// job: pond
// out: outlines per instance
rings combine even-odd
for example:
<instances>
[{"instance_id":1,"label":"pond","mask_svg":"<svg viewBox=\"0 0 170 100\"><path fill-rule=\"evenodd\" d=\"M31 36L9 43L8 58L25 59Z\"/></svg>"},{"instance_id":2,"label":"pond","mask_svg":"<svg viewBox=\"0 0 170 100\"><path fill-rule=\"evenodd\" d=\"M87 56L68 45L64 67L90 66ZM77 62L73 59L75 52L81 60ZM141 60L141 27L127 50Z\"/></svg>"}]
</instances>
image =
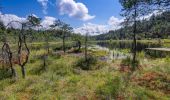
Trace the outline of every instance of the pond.
<instances>
[{"instance_id":1,"label":"pond","mask_svg":"<svg viewBox=\"0 0 170 100\"><path fill-rule=\"evenodd\" d=\"M97 42L97 45L101 47L108 48L109 50L113 50L114 51L113 54L115 58L115 55L124 55L119 58L123 58L122 57L124 58L126 53L126 56L129 52L129 56L130 56L132 52L132 48L133 42L129 41L114 41L110 42ZM165 43L153 42L137 42L137 53L139 53L143 52L145 56L145 57L160 58L167 57L167 56L169 57L170 56L170 52L160 51L145 50L147 49L145 48L161 48L163 47L168 48L166 47L165 47Z\"/></svg>"}]
</instances>

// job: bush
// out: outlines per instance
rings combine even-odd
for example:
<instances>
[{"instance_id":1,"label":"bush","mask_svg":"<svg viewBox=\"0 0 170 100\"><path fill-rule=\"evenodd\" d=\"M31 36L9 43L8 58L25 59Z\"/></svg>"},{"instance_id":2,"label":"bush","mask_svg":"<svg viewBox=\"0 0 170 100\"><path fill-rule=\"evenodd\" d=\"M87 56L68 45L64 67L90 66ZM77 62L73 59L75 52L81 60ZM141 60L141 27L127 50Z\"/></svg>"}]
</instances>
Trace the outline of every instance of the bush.
<instances>
[{"instance_id":1,"label":"bush","mask_svg":"<svg viewBox=\"0 0 170 100\"><path fill-rule=\"evenodd\" d=\"M127 57L127 58L122 60L121 63L123 66L130 66L132 71L136 69L138 66L139 68L140 63L139 60L136 60L134 64L133 60L129 57Z\"/></svg>"},{"instance_id":2,"label":"bush","mask_svg":"<svg viewBox=\"0 0 170 100\"><path fill-rule=\"evenodd\" d=\"M31 63L35 63L37 59L30 59L29 63L30 62Z\"/></svg>"},{"instance_id":3,"label":"bush","mask_svg":"<svg viewBox=\"0 0 170 100\"><path fill-rule=\"evenodd\" d=\"M138 53L137 54L138 58L143 59L145 58L145 53L146 52L142 51Z\"/></svg>"},{"instance_id":4,"label":"bush","mask_svg":"<svg viewBox=\"0 0 170 100\"><path fill-rule=\"evenodd\" d=\"M60 59L62 55L63 54L57 53L53 53L48 56L50 56L54 59Z\"/></svg>"},{"instance_id":5,"label":"bush","mask_svg":"<svg viewBox=\"0 0 170 100\"><path fill-rule=\"evenodd\" d=\"M84 58L79 59L76 63L76 67L79 67L83 70L91 70L94 68L92 66L96 64L97 62L97 58L93 56L89 56L88 55L87 60Z\"/></svg>"},{"instance_id":6,"label":"bush","mask_svg":"<svg viewBox=\"0 0 170 100\"><path fill-rule=\"evenodd\" d=\"M7 79L5 78L10 78L11 76L11 71L8 69L0 69L0 80Z\"/></svg>"},{"instance_id":7,"label":"bush","mask_svg":"<svg viewBox=\"0 0 170 100\"><path fill-rule=\"evenodd\" d=\"M131 61L130 57L126 57L128 58L122 60L121 63L122 65L129 66L131 65Z\"/></svg>"}]
</instances>

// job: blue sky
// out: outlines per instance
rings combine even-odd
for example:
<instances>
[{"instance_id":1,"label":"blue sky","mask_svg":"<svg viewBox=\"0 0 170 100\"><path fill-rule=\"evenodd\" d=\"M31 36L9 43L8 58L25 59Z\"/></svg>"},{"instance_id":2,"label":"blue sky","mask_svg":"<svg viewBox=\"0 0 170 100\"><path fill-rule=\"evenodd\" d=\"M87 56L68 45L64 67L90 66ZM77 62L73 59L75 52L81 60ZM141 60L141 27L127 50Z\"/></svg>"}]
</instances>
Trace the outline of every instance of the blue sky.
<instances>
[{"instance_id":1,"label":"blue sky","mask_svg":"<svg viewBox=\"0 0 170 100\"><path fill-rule=\"evenodd\" d=\"M119 27L120 22L122 22L122 17L120 16L121 10L122 9L120 3L119 5L119 0L0 0L0 5L4 8L0 11L6 16L1 17L4 22L6 23L13 19L22 20L28 15L30 14L34 14L39 17L43 19L42 24L46 24L44 25L47 26L52 23L55 19L60 19L65 22L71 25L78 33L82 33L81 29L85 27L92 31L94 31L97 33L105 33L109 30L120 28Z\"/></svg>"},{"instance_id":2,"label":"blue sky","mask_svg":"<svg viewBox=\"0 0 170 100\"><path fill-rule=\"evenodd\" d=\"M29 14L32 13L42 18L45 16L50 16L61 19L62 20L70 24L74 27L78 27L85 23L89 22L99 24L106 24L108 20L111 16L114 16L119 18L120 16L121 7L118 1L119 0L76 0L76 2L80 2L84 4L88 9L90 15L94 15L95 17L96 18L87 21L83 21L75 18L73 17L68 17L68 15L62 15L58 14L60 13L56 4L56 0L49 0L47 11L48 12L47 14L43 14L42 9L43 9L39 2L36 1L38 0L1 0L1 4L4 8L3 9L3 13L10 14L14 14L21 17L24 17Z\"/></svg>"}]
</instances>

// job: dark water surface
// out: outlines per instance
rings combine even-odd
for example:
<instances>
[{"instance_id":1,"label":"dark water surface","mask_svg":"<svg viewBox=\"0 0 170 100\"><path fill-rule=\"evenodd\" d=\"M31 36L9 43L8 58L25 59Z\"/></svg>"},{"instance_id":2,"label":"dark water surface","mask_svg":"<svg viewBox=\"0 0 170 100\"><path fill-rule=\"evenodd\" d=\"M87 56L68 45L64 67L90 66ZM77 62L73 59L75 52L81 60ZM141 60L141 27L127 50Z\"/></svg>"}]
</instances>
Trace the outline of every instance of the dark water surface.
<instances>
[{"instance_id":1,"label":"dark water surface","mask_svg":"<svg viewBox=\"0 0 170 100\"><path fill-rule=\"evenodd\" d=\"M146 50L146 48L157 48L166 47L162 45L164 44L163 43L153 42L137 42L137 52L142 52L142 51L146 54L144 55L149 55L151 57L165 57L170 56L170 52L160 51ZM132 48L133 42L127 41L116 41L112 42L97 42L97 46L98 44L99 46L109 48L110 50L119 49L117 50L126 49L130 49L128 50L132 51Z\"/></svg>"}]
</instances>

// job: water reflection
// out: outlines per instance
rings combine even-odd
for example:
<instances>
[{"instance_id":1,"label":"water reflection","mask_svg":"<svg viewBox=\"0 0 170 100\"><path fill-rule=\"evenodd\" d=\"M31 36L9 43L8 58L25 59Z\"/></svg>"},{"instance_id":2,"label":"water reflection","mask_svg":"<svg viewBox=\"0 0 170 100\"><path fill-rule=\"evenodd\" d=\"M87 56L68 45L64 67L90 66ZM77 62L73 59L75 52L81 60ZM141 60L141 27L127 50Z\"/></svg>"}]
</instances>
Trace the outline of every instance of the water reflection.
<instances>
[{"instance_id":1,"label":"water reflection","mask_svg":"<svg viewBox=\"0 0 170 100\"><path fill-rule=\"evenodd\" d=\"M129 42L125 41L122 41L118 42L99 42L96 44L102 47L106 47L113 50L114 49L128 49L132 50L132 42L127 41ZM158 47L156 48L161 47L162 47L162 44L158 43L147 43L137 42L137 52L139 52L145 50L145 48L151 48Z\"/></svg>"},{"instance_id":2,"label":"water reflection","mask_svg":"<svg viewBox=\"0 0 170 100\"><path fill-rule=\"evenodd\" d=\"M103 47L99 45L92 45L94 46L90 46L89 49L92 50L102 50L107 51L107 55L105 57L101 57L100 60L105 61L103 60L110 62L114 61L112 60L120 59L124 59L128 57L131 57L131 54L129 53L124 53L117 49L110 49L106 47Z\"/></svg>"},{"instance_id":3,"label":"water reflection","mask_svg":"<svg viewBox=\"0 0 170 100\"><path fill-rule=\"evenodd\" d=\"M112 56L113 58L111 59L123 59L127 57L131 57L132 47L132 42L122 41L118 41L120 42L114 41L116 42L98 42L97 45L104 48L108 48L109 50L113 50L113 52L109 54L114 56ZM158 58L158 57L160 58L170 56L170 52L160 51L145 50L147 49L145 48L159 48L164 47L163 44L159 43L155 43L147 42L143 43L141 42L137 42L137 52L139 52L137 53L144 52L146 58L147 57L154 57ZM123 50L126 49L130 51L129 53L124 53L120 50Z\"/></svg>"}]
</instances>

